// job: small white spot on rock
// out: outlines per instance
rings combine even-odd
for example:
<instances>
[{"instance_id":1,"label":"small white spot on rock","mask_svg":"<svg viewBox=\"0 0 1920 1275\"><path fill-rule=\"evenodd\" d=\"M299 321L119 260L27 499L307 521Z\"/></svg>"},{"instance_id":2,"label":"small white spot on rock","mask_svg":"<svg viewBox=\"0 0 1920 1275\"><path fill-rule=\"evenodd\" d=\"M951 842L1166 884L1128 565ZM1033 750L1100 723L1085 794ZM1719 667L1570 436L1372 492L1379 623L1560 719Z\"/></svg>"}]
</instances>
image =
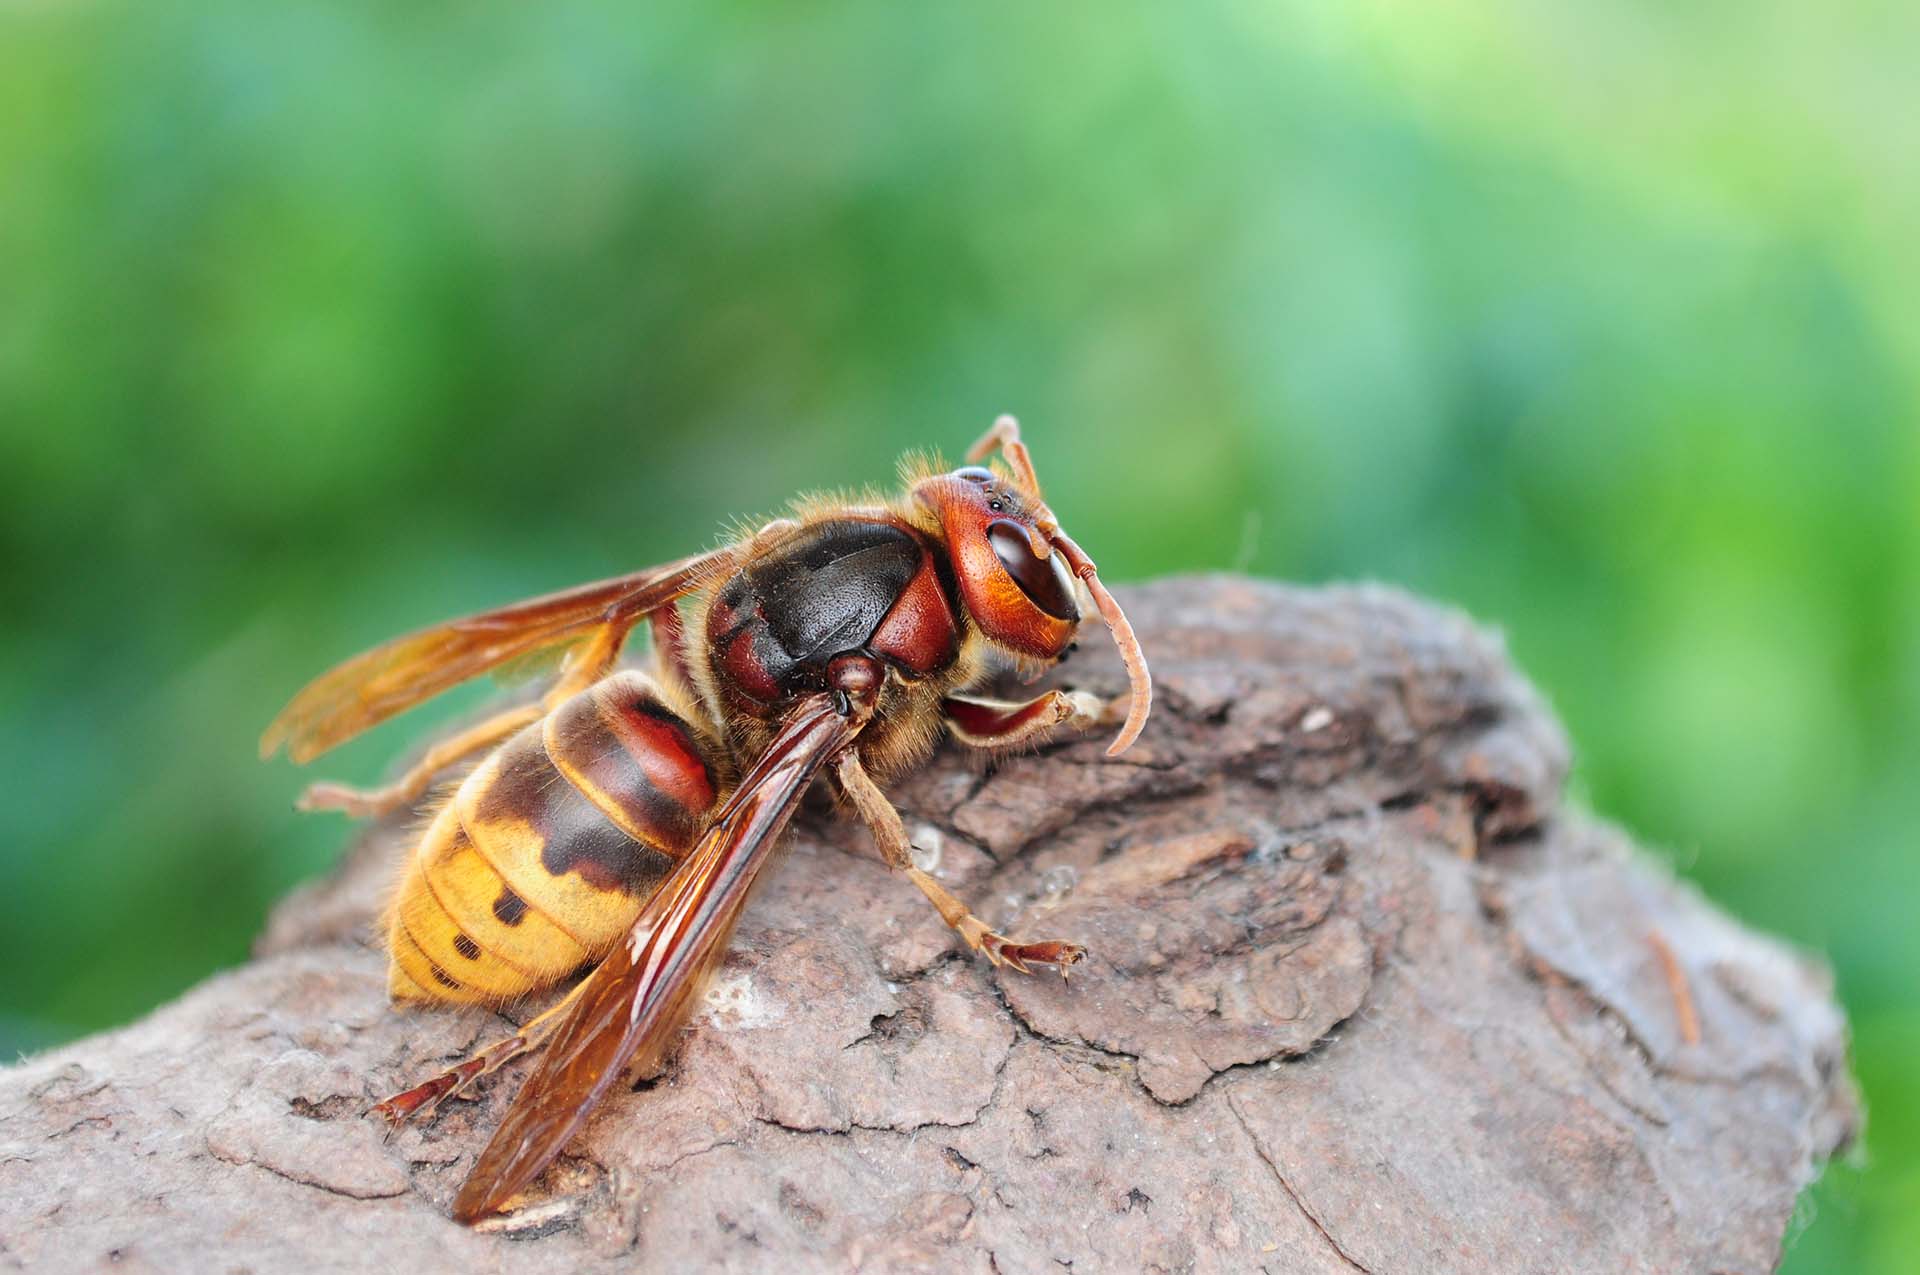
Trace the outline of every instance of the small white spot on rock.
<instances>
[{"instance_id":1,"label":"small white spot on rock","mask_svg":"<svg viewBox=\"0 0 1920 1275\"><path fill-rule=\"evenodd\" d=\"M923 823L916 827L910 838L910 856L914 867L931 875L938 869L944 851L944 835L939 828L929 823Z\"/></svg>"},{"instance_id":2,"label":"small white spot on rock","mask_svg":"<svg viewBox=\"0 0 1920 1275\"><path fill-rule=\"evenodd\" d=\"M1042 898L1049 905L1056 905L1064 900L1078 882L1077 870L1070 864L1059 864L1044 870L1039 881Z\"/></svg>"},{"instance_id":3,"label":"small white spot on rock","mask_svg":"<svg viewBox=\"0 0 1920 1275\"><path fill-rule=\"evenodd\" d=\"M714 981L707 991L699 1020L720 1027L755 1028L766 1026L780 1020L784 1012L780 1005L759 996L751 973L737 973Z\"/></svg>"},{"instance_id":4,"label":"small white spot on rock","mask_svg":"<svg viewBox=\"0 0 1920 1275\"><path fill-rule=\"evenodd\" d=\"M1331 709L1323 705L1312 709L1303 716L1299 724L1302 733L1313 733L1324 729L1333 723L1334 715Z\"/></svg>"},{"instance_id":5,"label":"small white spot on rock","mask_svg":"<svg viewBox=\"0 0 1920 1275\"><path fill-rule=\"evenodd\" d=\"M483 1219L473 1224L472 1229L478 1233L499 1233L510 1235L538 1228L559 1219L569 1218L578 1211L579 1201L571 1196L554 1199L503 1215Z\"/></svg>"}]
</instances>

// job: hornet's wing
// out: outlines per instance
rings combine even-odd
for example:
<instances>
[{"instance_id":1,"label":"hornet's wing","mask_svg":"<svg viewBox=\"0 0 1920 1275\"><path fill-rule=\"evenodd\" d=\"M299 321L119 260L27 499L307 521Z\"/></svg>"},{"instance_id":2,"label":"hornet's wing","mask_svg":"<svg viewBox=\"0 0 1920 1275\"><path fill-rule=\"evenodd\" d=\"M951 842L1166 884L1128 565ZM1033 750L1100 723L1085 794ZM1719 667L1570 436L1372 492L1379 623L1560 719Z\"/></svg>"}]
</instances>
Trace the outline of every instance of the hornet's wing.
<instances>
[{"instance_id":1,"label":"hornet's wing","mask_svg":"<svg viewBox=\"0 0 1920 1275\"><path fill-rule=\"evenodd\" d=\"M511 660L578 639L603 625L629 626L701 586L732 564L734 550L722 549L614 578L584 585L429 628L391 640L340 665L308 684L273 720L259 742L263 760L285 745L294 762L304 763L374 725L430 697Z\"/></svg>"}]
</instances>

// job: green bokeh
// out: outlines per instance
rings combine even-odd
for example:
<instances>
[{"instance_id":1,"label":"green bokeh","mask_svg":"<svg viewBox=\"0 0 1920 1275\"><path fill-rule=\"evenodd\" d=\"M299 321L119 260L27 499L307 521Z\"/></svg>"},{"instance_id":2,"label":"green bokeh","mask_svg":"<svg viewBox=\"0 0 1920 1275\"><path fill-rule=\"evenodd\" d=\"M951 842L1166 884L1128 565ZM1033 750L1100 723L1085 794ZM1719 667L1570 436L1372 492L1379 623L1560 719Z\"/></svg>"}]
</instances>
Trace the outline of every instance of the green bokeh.
<instances>
[{"instance_id":1,"label":"green bokeh","mask_svg":"<svg viewBox=\"0 0 1920 1275\"><path fill-rule=\"evenodd\" d=\"M885 481L906 447L958 448L998 410L1024 416L1058 509L1116 577L1235 567L1292 579L1379 578L1452 599L1501 627L1580 742L1579 788L1742 917L1831 955L1874 1120L1864 1155L1830 1172L1803 1209L1786 1268L1904 1273L1920 1245L1920 894L1914 774L1920 761L1920 114L1920 8L1909 4L1270 3L775 6L732 3L658 17L621 9L195 3L0 6L0 770L10 781L0 859L0 1049L31 1049L134 1016L244 953L270 902L338 852L343 826L287 814L301 774L253 761L254 735L294 686L336 659L413 624L682 553L801 488ZM327 773L369 780L421 730L414 719L341 750Z\"/></svg>"}]
</instances>

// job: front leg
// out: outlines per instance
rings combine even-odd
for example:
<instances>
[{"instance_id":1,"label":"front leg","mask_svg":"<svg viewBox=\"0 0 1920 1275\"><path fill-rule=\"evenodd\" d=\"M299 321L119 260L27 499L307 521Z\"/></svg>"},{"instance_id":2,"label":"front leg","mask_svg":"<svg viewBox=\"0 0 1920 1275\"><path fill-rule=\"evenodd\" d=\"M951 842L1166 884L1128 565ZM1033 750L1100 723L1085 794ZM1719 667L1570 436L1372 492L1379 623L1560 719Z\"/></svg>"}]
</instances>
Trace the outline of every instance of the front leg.
<instances>
[{"instance_id":1,"label":"front leg","mask_svg":"<svg viewBox=\"0 0 1920 1275\"><path fill-rule=\"evenodd\" d=\"M1082 959L1086 950L1078 945L1057 941L1014 943L995 932L928 874L913 865L909 840L899 814L867 773L854 750L849 749L834 762L837 779L868 826L885 861L891 867L905 871L914 884L929 898L947 924L957 931L973 950L984 952L992 963L1031 973L1029 962L1058 965L1063 970Z\"/></svg>"},{"instance_id":2,"label":"front leg","mask_svg":"<svg viewBox=\"0 0 1920 1275\"><path fill-rule=\"evenodd\" d=\"M1109 720L1109 706L1087 692L1054 690L1022 703L953 695L942 700L942 711L953 737L968 747L991 750L1012 748L1034 742L1058 728L1087 729Z\"/></svg>"}]
</instances>

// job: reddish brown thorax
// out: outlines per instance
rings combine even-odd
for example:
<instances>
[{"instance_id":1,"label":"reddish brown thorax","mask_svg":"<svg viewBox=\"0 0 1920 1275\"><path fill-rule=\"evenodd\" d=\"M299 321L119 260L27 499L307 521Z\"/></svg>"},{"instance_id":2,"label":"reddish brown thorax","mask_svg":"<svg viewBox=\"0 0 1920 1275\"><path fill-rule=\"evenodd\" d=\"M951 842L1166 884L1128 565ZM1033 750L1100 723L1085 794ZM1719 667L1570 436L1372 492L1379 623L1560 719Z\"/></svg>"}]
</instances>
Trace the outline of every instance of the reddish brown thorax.
<instances>
[{"instance_id":1,"label":"reddish brown thorax","mask_svg":"<svg viewBox=\"0 0 1920 1275\"><path fill-rule=\"evenodd\" d=\"M928 535L892 514L825 519L800 528L720 584L705 617L704 637L718 689L730 710L772 721L790 700L826 687L826 662L848 652L865 651L914 678L946 671L959 655L961 629L941 580L941 565Z\"/></svg>"}]
</instances>

